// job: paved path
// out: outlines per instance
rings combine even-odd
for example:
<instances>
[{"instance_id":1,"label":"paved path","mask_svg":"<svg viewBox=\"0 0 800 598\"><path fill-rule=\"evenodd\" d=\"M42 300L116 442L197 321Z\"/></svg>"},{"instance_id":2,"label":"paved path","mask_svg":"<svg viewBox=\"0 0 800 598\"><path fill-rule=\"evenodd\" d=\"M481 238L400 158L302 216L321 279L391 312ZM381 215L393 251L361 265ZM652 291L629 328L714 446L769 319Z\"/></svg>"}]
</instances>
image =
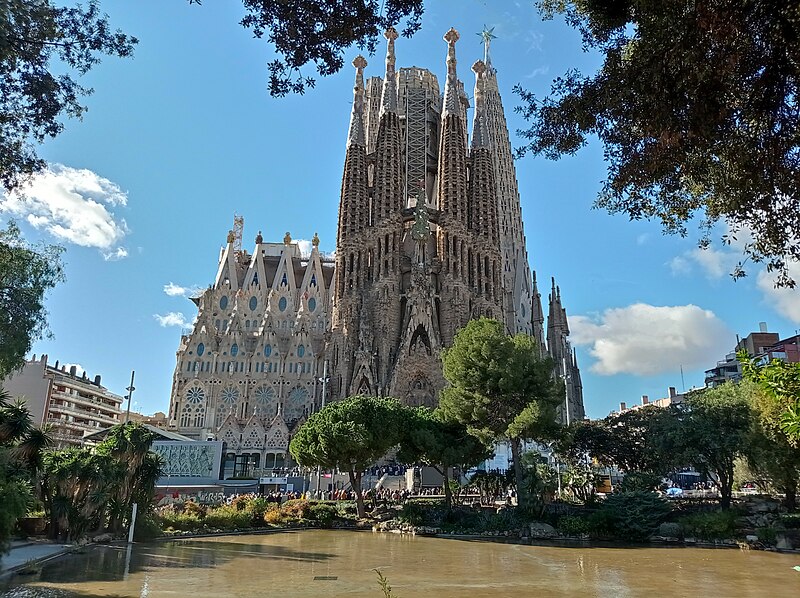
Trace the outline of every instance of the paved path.
<instances>
[{"instance_id":1,"label":"paved path","mask_svg":"<svg viewBox=\"0 0 800 598\"><path fill-rule=\"evenodd\" d=\"M9 553L0 556L0 575L25 564L29 562L33 562L48 558L66 551L75 546L68 544L64 544L41 542L32 543L24 542L16 542L11 544L11 549Z\"/></svg>"}]
</instances>

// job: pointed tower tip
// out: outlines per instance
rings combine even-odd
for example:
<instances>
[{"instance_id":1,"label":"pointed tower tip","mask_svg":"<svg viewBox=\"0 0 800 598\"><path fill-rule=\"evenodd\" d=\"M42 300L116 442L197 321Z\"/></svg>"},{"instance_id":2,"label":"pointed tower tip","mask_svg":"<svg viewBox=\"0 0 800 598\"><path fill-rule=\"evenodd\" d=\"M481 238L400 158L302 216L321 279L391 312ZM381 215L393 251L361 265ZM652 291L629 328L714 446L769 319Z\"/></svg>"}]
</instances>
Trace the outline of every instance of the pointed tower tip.
<instances>
[{"instance_id":1,"label":"pointed tower tip","mask_svg":"<svg viewBox=\"0 0 800 598\"><path fill-rule=\"evenodd\" d=\"M445 85L443 116L450 115L458 115L461 113L459 105L459 85L456 70L456 65L455 44L460 37L457 31L453 27L442 37L448 43L448 52L446 61L447 69L447 77Z\"/></svg>"},{"instance_id":2,"label":"pointed tower tip","mask_svg":"<svg viewBox=\"0 0 800 598\"><path fill-rule=\"evenodd\" d=\"M471 145L473 149L489 147L489 136L486 130L485 117L484 86L483 78L486 70L486 65L482 60L478 60L471 66L476 75L475 89L474 93L475 97L475 111L474 116L472 141Z\"/></svg>"},{"instance_id":3,"label":"pointed tower tip","mask_svg":"<svg viewBox=\"0 0 800 598\"><path fill-rule=\"evenodd\" d=\"M398 33L392 26L385 31L384 36L387 40L386 66L381 105L381 115L387 112L397 112L397 93L395 77L395 66L396 62L395 49L395 41L398 37Z\"/></svg>"},{"instance_id":4,"label":"pointed tower tip","mask_svg":"<svg viewBox=\"0 0 800 598\"><path fill-rule=\"evenodd\" d=\"M356 68L356 72L354 88L354 98L349 131L348 136L348 146L353 145L365 146L365 135L363 121L364 95L363 68L367 66L367 62L363 56L359 55L354 59L352 64Z\"/></svg>"}]
</instances>

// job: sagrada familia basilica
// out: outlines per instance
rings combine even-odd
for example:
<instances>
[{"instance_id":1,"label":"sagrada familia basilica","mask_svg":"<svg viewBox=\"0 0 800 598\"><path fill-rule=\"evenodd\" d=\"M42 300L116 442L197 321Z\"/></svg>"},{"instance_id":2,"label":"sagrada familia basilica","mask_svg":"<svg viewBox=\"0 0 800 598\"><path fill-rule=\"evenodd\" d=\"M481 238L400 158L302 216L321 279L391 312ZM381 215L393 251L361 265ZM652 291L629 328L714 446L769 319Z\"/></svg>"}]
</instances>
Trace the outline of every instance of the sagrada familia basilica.
<instances>
[{"instance_id":1,"label":"sagrada familia basilica","mask_svg":"<svg viewBox=\"0 0 800 598\"><path fill-rule=\"evenodd\" d=\"M549 353L568 390L559 415L564 422L584 418L582 386L559 288L552 281L546 325L536 278L529 266L515 168L496 73L489 56L489 35L485 36L485 57L472 65L475 81L471 138L468 133L468 97L457 75L456 44L460 36L453 28L445 34L447 71L442 94L436 74L418 67L396 69L396 31L388 29L385 75L364 80L365 58L356 57L354 96L342 180L335 259L321 255L316 234L309 255L304 255L288 233L281 243L266 243L259 232L252 253L241 248L242 219L237 219L221 252L215 283L194 300L200 310L192 332L181 338L170 403L170 421L180 433L194 438L224 440L228 450L257 467L280 467L287 461L288 441L294 429L325 402L356 394L393 396L410 405L436 405L438 393L445 385L439 354L470 319L486 316L504 321L508 332L532 335L543 354Z\"/></svg>"}]
</instances>

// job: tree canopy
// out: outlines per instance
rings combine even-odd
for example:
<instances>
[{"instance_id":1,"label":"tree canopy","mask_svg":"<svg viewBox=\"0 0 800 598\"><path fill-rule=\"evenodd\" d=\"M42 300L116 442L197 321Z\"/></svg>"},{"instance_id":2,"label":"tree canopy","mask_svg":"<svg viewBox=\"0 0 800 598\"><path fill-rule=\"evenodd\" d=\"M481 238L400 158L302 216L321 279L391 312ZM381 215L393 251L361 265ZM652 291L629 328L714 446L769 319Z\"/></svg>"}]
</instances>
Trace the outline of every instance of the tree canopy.
<instances>
[{"instance_id":1,"label":"tree canopy","mask_svg":"<svg viewBox=\"0 0 800 598\"><path fill-rule=\"evenodd\" d=\"M554 159L577 152L594 135L603 143L609 173L595 206L636 219L659 219L667 232L685 234L688 223L696 216L703 217L701 247L710 243L714 223L722 221L728 226L723 242L742 241L746 259L766 263L767 269L776 272L778 285L794 286L786 265L800 258L800 117L797 88L800 83L800 2L763 0L687 2L683 0L540 0L539 5L546 19L560 13L582 34L584 49L602 53L605 62L595 75L583 75L573 69L554 81L550 95L542 98L517 87L525 105L520 110L532 126L521 133L528 143L520 150ZM733 276L744 273L740 262Z\"/></svg>"},{"instance_id":2,"label":"tree canopy","mask_svg":"<svg viewBox=\"0 0 800 598\"><path fill-rule=\"evenodd\" d=\"M54 245L31 245L24 242L15 223L10 222L4 230L0 230L0 380L23 365L25 357L34 341L48 333L44 303L46 293L64 279L61 257L62 247Z\"/></svg>"},{"instance_id":3,"label":"tree canopy","mask_svg":"<svg viewBox=\"0 0 800 598\"><path fill-rule=\"evenodd\" d=\"M300 466L319 466L330 469L338 468L348 472L352 488L356 494L359 517L365 516L361 482L363 471L400 443L403 418L402 405L396 399L362 396L354 396L330 404L310 417L300 428L290 442L289 451Z\"/></svg>"},{"instance_id":4,"label":"tree canopy","mask_svg":"<svg viewBox=\"0 0 800 598\"><path fill-rule=\"evenodd\" d=\"M278 56L268 64L270 94L276 98L292 93L304 93L306 89L315 87L315 79L301 70L311 63L320 77L337 73L344 64L344 52L354 45L371 53L375 51L380 35L389 27L405 21L402 34L408 38L420 29L423 10L423 0L286 0L278 2L271 0L242 0L246 14L240 24L252 32L256 38L265 39ZM189 4L202 4L202 0L189 0Z\"/></svg>"},{"instance_id":5,"label":"tree canopy","mask_svg":"<svg viewBox=\"0 0 800 598\"><path fill-rule=\"evenodd\" d=\"M786 436L789 443L795 446L800 446L800 363L790 363L775 359L767 364L760 364L742 351L738 356L743 365L743 371L745 378L752 380L759 384L773 401L775 409L769 411L775 415L777 424Z\"/></svg>"},{"instance_id":6,"label":"tree canopy","mask_svg":"<svg viewBox=\"0 0 800 598\"><path fill-rule=\"evenodd\" d=\"M502 322L482 317L471 321L456 334L452 347L443 351L443 373L449 384L441 393L440 408L446 417L465 424L473 434L482 439L487 445L502 440L508 440L511 446L518 489L523 487L523 474L521 462L521 442L526 439L543 440L550 437L555 427L556 406L562 402L565 390L563 383L555 378L552 359L542 358L532 337L522 334L506 336ZM520 493L520 504L526 498Z\"/></svg>"},{"instance_id":7,"label":"tree canopy","mask_svg":"<svg viewBox=\"0 0 800 598\"><path fill-rule=\"evenodd\" d=\"M668 410L652 405L611 415L600 421L580 421L573 424L561 434L556 444L556 451L572 462L580 461L586 453L605 466L615 466L626 472L643 472L661 474L666 474L673 465L669 456L662 453L657 440L662 421L670 415Z\"/></svg>"},{"instance_id":8,"label":"tree canopy","mask_svg":"<svg viewBox=\"0 0 800 598\"><path fill-rule=\"evenodd\" d=\"M674 456L675 462L694 466L697 471L713 476L719 489L721 508L728 509L731 500L735 459L746 454L748 437L753 421L748 389L731 381L716 387L700 390L689 394L682 404L668 408L673 416L662 420L657 436L663 454Z\"/></svg>"},{"instance_id":9,"label":"tree canopy","mask_svg":"<svg viewBox=\"0 0 800 598\"><path fill-rule=\"evenodd\" d=\"M52 0L4 0L0 5L0 186L8 190L15 189L27 176L44 168L44 161L38 156L36 145L63 132L65 117L80 118L86 109L80 100L93 91L78 84L75 77L86 74L105 55L130 56L138 40L119 31L113 31L97 0L91 0L84 5L65 6Z\"/></svg>"},{"instance_id":10,"label":"tree canopy","mask_svg":"<svg viewBox=\"0 0 800 598\"><path fill-rule=\"evenodd\" d=\"M447 420L442 412L425 407L405 408L405 420L398 459L405 463L420 463L435 468L444 478L443 486L446 506L449 510L452 505L452 495L449 484L449 469L455 467L468 468L476 465L490 457L493 453L481 441L469 433L465 425L455 421Z\"/></svg>"}]
</instances>

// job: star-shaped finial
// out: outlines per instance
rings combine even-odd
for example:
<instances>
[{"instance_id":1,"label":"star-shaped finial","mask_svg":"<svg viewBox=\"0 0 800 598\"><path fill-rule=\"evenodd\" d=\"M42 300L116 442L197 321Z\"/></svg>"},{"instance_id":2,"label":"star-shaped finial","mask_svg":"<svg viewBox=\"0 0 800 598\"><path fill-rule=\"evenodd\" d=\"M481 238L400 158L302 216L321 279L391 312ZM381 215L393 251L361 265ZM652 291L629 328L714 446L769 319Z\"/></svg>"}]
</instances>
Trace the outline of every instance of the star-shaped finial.
<instances>
[{"instance_id":1,"label":"star-shaped finial","mask_svg":"<svg viewBox=\"0 0 800 598\"><path fill-rule=\"evenodd\" d=\"M481 37L483 43L490 43L491 40L498 38L493 33L495 27L489 28L484 24L484 29L480 32L476 34Z\"/></svg>"},{"instance_id":2,"label":"star-shaped finial","mask_svg":"<svg viewBox=\"0 0 800 598\"><path fill-rule=\"evenodd\" d=\"M398 39L399 35L395 28L391 27L389 27L384 33L384 37L388 40L393 41L397 39Z\"/></svg>"},{"instance_id":3,"label":"star-shaped finial","mask_svg":"<svg viewBox=\"0 0 800 598\"><path fill-rule=\"evenodd\" d=\"M357 68L356 69L360 70L367 66L367 62L365 58L363 56L359 55L353 61L353 66Z\"/></svg>"},{"instance_id":4,"label":"star-shaped finial","mask_svg":"<svg viewBox=\"0 0 800 598\"><path fill-rule=\"evenodd\" d=\"M485 24L483 30L477 34L481 39L481 40L484 45L484 62L488 64L490 63L489 52L489 48L492 40L497 38L493 32L496 27L488 28Z\"/></svg>"}]
</instances>

